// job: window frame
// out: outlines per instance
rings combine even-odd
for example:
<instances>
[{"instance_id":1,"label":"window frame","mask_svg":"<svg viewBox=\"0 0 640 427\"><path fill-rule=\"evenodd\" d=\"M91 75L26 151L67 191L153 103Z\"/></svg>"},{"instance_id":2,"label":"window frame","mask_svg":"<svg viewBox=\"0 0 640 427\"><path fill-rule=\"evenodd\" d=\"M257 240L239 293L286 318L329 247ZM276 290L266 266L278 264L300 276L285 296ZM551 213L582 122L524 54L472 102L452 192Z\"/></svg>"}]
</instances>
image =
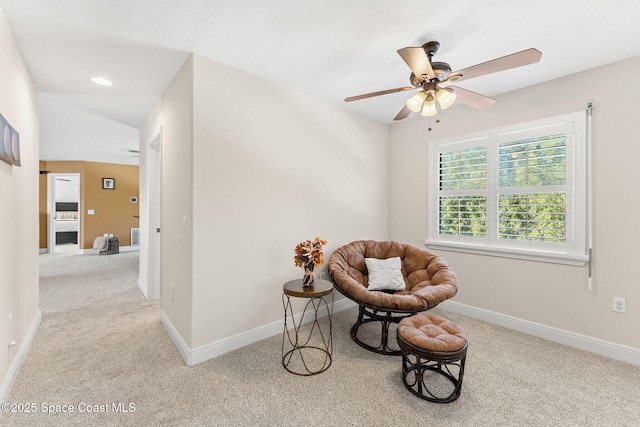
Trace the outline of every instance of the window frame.
<instances>
[{"instance_id":1,"label":"window frame","mask_svg":"<svg viewBox=\"0 0 640 427\"><path fill-rule=\"evenodd\" d=\"M573 265L584 265L588 261L587 240L587 173L586 156L587 152L586 111L573 113L522 123L434 141L430 144L428 164L429 169L428 200L428 210L429 216L428 237L425 243L430 249L452 251ZM498 157L499 145L510 140L519 140L556 133L566 133L566 182L563 186L566 194L566 238L564 243L550 243L521 240L498 239L498 200L501 193L498 181ZM472 190L465 193L470 195L479 194L487 194L487 211L486 238L439 234L439 220L440 216L439 203L440 197L451 193L439 189L439 153L478 146L484 144L487 148L487 190ZM555 187L551 187L543 192L553 192ZM502 193L509 192L502 186Z\"/></svg>"}]
</instances>

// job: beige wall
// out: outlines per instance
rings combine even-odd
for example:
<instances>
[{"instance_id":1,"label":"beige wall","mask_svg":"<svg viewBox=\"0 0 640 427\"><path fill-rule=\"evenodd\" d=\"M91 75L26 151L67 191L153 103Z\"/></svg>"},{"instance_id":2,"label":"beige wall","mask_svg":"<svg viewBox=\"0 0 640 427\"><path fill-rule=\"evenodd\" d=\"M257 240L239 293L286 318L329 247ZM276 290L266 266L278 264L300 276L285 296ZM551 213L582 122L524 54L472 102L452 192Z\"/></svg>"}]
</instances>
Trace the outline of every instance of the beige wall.
<instances>
[{"instance_id":1,"label":"beige wall","mask_svg":"<svg viewBox=\"0 0 640 427\"><path fill-rule=\"evenodd\" d=\"M38 94L10 30L4 14L0 9L0 87L0 112L20 134L21 167L13 166L0 160L0 247L0 403L7 397L13 376L17 374L15 363L26 353L29 339L35 331L39 320L38 257L37 247L39 238L38 215L38 192L39 176L38 171L39 145ZM13 315L12 333L9 337L8 316ZM16 346L9 348L10 340L16 340Z\"/></svg>"},{"instance_id":2,"label":"beige wall","mask_svg":"<svg viewBox=\"0 0 640 427\"><path fill-rule=\"evenodd\" d=\"M189 348L200 348L281 320L283 311L281 298L283 282L302 276L302 270L293 265L293 249L298 242L319 236L330 241L326 248L327 255L340 245L359 238L387 239L388 232L388 127L296 92L291 91L199 56L191 57L162 98L160 119L163 135L162 166L162 311ZM254 99L255 106L248 112L243 99ZM145 134L155 131L150 125Z\"/></svg>"},{"instance_id":3,"label":"beige wall","mask_svg":"<svg viewBox=\"0 0 640 427\"><path fill-rule=\"evenodd\" d=\"M120 246L130 246L130 229L139 227L139 204L130 202L130 197L135 197L139 200L139 166L94 162L74 161L49 161L40 163L40 168L51 173L80 173L80 204L81 208L80 221L80 234L79 239L80 249L91 249L95 238L108 233L118 237ZM40 248L47 248L47 188L46 179L40 178ZM102 178L115 178L115 190L102 189ZM95 215L86 214L89 209L94 209ZM46 231L43 237L42 228Z\"/></svg>"},{"instance_id":4,"label":"beige wall","mask_svg":"<svg viewBox=\"0 0 640 427\"><path fill-rule=\"evenodd\" d=\"M388 127L310 97L278 86L196 55L194 71L193 202L193 346L202 346L281 320L283 311L281 299L283 282L302 277L302 270L293 265L293 250L298 242L318 236L328 240L327 255L341 245L357 238L386 239L388 223ZM245 105L246 100L251 100L251 108Z\"/></svg>"},{"instance_id":5,"label":"beige wall","mask_svg":"<svg viewBox=\"0 0 640 427\"><path fill-rule=\"evenodd\" d=\"M640 73L640 56L632 59L498 96L495 104L487 110L477 111L465 106L457 106L438 115L441 123L432 125L432 132L426 132L427 120L420 117L391 126L390 237L423 247L427 234L428 216L428 144L432 140L583 110L587 100L594 99L594 228L594 289L587 289L587 268L449 252L440 253L453 267L459 277L459 292L454 301L579 334L640 349L640 335L636 332L640 319L640 281L636 272L639 255L640 230L637 226L640 207L640 191L638 185L637 160L640 156L640 146L637 141L639 130L636 101L631 94L640 92L640 82L626 77ZM627 299L627 314L612 313L613 296ZM626 81L624 90L612 90L611 81Z\"/></svg>"},{"instance_id":6,"label":"beige wall","mask_svg":"<svg viewBox=\"0 0 640 427\"><path fill-rule=\"evenodd\" d=\"M594 70L499 96L496 105L480 112L461 105L442 113L430 134L424 118L412 119L388 127L198 56L190 58L162 98L158 122L150 116L148 134L163 126L162 183L162 310L189 349L202 348L279 321L282 315L280 296L282 283L301 274L291 261L293 247L299 241L317 236L328 239L327 254L342 244L359 238L392 239L423 246L427 235L428 143L432 140L583 110L588 99L595 99L595 288L587 289L587 268L441 251L460 277L460 290L455 302L613 343L640 348L633 326L640 320L634 306L640 295L632 270L637 254L632 247L639 234L633 227L619 232L619 223L632 224L640 203L632 161L640 154L633 140L633 101L597 83L602 70ZM640 58L631 59L608 71L620 78L638 71ZM627 298L627 315L611 312L612 296ZM255 100L251 110L241 103L244 99Z\"/></svg>"},{"instance_id":7,"label":"beige wall","mask_svg":"<svg viewBox=\"0 0 640 427\"><path fill-rule=\"evenodd\" d=\"M193 251L193 224L192 220L193 198L193 158L193 58L190 57L162 96L160 118L163 129L162 152L162 203L161 294L161 308L183 339L189 344L192 338L194 318L192 304L193 287L192 278L194 268L192 255Z\"/></svg>"}]
</instances>

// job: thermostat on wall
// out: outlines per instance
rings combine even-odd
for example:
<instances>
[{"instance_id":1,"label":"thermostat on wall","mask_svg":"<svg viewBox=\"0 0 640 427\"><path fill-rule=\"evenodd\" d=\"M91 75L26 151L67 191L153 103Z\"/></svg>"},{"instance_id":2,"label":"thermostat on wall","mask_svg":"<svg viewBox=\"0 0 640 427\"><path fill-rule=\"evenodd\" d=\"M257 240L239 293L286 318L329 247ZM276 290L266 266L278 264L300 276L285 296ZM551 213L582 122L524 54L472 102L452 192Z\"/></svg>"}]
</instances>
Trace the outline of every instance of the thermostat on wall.
<instances>
[{"instance_id":1,"label":"thermostat on wall","mask_svg":"<svg viewBox=\"0 0 640 427\"><path fill-rule=\"evenodd\" d=\"M135 197L131 197L130 200L131 203L137 203L138 200L137 197L133 196Z\"/></svg>"}]
</instances>

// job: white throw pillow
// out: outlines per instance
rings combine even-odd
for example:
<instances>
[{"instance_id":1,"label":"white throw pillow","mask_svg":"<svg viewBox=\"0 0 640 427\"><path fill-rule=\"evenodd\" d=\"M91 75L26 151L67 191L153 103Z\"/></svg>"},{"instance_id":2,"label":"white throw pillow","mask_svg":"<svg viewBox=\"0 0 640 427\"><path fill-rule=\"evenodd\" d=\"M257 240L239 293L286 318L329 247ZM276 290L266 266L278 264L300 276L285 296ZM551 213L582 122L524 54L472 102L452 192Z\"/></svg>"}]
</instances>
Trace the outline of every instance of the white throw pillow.
<instances>
[{"instance_id":1,"label":"white throw pillow","mask_svg":"<svg viewBox=\"0 0 640 427\"><path fill-rule=\"evenodd\" d=\"M368 272L368 290L372 291L377 290L388 290L399 291L405 289L405 284L401 269L402 267L400 257L394 257L386 259L365 258L365 261Z\"/></svg>"}]
</instances>

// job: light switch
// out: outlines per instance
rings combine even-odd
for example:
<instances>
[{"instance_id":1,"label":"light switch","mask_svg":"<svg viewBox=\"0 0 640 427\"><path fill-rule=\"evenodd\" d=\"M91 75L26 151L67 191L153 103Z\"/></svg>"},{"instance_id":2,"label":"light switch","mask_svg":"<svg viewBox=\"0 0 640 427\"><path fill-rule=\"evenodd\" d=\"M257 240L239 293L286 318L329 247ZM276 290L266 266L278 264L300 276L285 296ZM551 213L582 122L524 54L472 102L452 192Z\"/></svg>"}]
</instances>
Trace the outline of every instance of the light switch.
<instances>
[{"instance_id":1,"label":"light switch","mask_svg":"<svg viewBox=\"0 0 640 427\"><path fill-rule=\"evenodd\" d=\"M94 215L95 211L91 209L89 210L88 211L88 215Z\"/></svg>"}]
</instances>

